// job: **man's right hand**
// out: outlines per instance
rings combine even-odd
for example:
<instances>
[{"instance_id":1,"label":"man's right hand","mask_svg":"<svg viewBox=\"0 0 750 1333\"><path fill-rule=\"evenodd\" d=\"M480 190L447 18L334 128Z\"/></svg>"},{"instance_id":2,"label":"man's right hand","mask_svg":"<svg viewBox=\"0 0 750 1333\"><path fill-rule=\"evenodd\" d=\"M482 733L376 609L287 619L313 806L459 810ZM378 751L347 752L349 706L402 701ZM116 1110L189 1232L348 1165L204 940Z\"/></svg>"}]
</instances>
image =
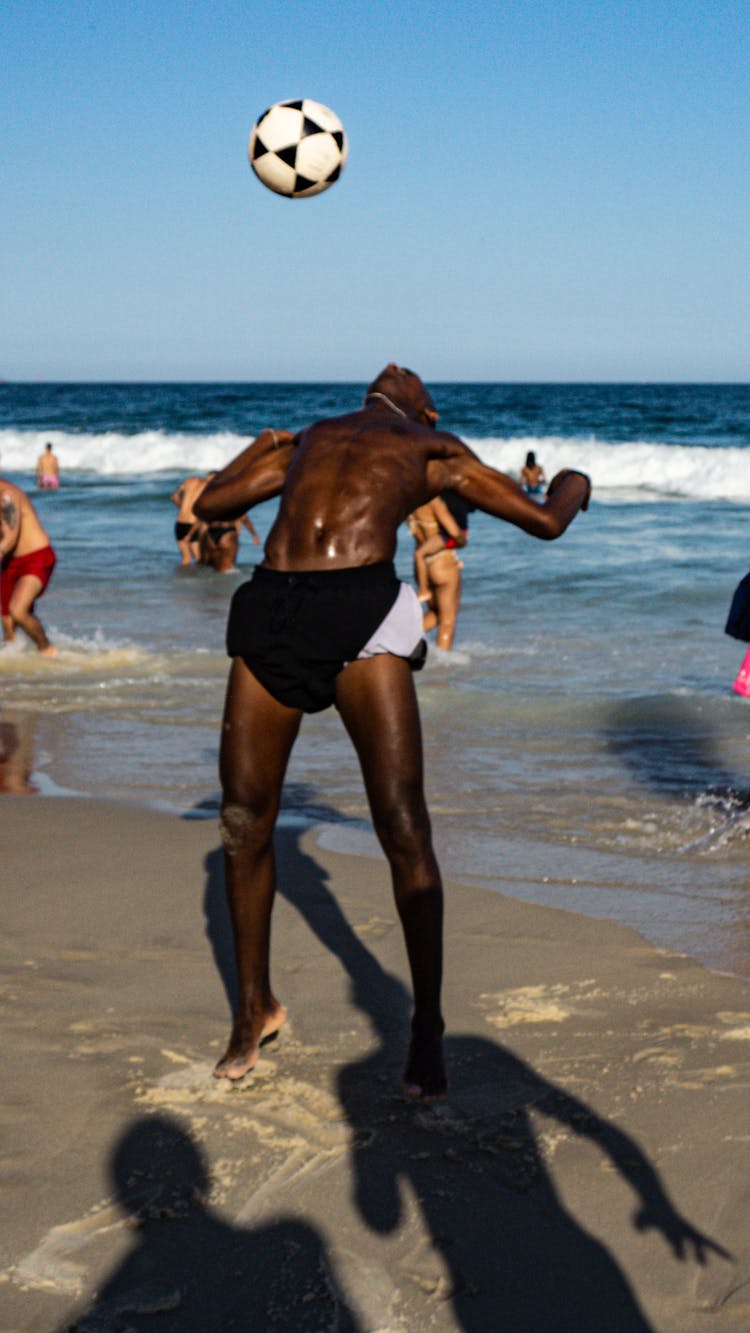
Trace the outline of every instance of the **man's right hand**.
<instances>
[{"instance_id":1,"label":"man's right hand","mask_svg":"<svg viewBox=\"0 0 750 1333\"><path fill-rule=\"evenodd\" d=\"M590 477L584 472L574 469L563 469L554 476L549 484L547 491L547 498L551 497L564 479L571 476L576 476L580 478L584 481L586 488L584 497L580 507L583 512L588 509L592 489Z\"/></svg>"}]
</instances>

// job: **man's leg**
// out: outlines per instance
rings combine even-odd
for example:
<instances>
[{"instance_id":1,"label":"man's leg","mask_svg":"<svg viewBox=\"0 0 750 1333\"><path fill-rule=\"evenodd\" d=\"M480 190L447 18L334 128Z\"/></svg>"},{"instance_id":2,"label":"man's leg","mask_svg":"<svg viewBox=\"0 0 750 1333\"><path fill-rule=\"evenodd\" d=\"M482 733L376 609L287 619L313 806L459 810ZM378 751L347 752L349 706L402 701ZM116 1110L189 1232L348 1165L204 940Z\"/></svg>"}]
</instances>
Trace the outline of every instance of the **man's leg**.
<instances>
[{"instance_id":1,"label":"man's leg","mask_svg":"<svg viewBox=\"0 0 750 1333\"><path fill-rule=\"evenodd\" d=\"M34 602L42 590L42 582L36 575L24 574L17 582L10 599L9 611L14 624L21 627L36 645L40 652L50 655L56 652L50 643L40 621L33 611Z\"/></svg>"},{"instance_id":2,"label":"man's leg","mask_svg":"<svg viewBox=\"0 0 750 1333\"><path fill-rule=\"evenodd\" d=\"M443 1022L441 1008L443 896L440 875L432 847L430 823L424 796L421 729L411 670L405 659L384 654L350 663L337 677L337 706L358 753L375 828L390 865L396 905L403 928L414 992L414 1009L411 1044L403 1081L406 1092L415 1097L440 1096L447 1086L442 1049Z\"/></svg>"},{"instance_id":3,"label":"man's leg","mask_svg":"<svg viewBox=\"0 0 750 1333\"><path fill-rule=\"evenodd\" d=\"M235 658L230 671L222 729L220 771L223 794L221 829L224 847L226 887L234 935L238 980L238 1005L228 1047L215 1069L215 1076L239 1079L255 1065L262 1041L275 1033L284 1024L285 1012L271 990L269 957L271 916L275 892L275 865L272 839L288 758L300 725L302 713L278 703L255 678L242 660Z\"/></svg>"}]
</instances>

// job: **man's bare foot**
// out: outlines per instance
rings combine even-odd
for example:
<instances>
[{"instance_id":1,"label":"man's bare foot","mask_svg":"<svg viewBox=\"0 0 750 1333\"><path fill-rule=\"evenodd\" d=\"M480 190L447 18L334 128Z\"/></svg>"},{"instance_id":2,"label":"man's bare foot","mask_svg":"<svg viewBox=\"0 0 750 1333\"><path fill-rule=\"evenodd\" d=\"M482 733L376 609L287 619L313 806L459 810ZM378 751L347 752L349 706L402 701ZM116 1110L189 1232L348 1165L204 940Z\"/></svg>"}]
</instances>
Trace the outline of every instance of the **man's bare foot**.
<instances>
[{"instance_id":1,"label":"man's bare foot","mask_svg":"<svg viewBox=\"0 0 750 1333\"><path fill-rule=\"evenodd\" d=\"M59 651L54 645L48 645L39 649L39 654L49 657L56 657L59 655Z\"/></svg>"},{"instance_id":2,"label":"man's bare foot","mask_svg":"<svg viewBox=\"0 0 750 1333\"><path fill-rule=\"evenodd\" d=\"M227 1078L233 1081L239 1080L256 1065L262 1044L276 1035L285 1022L287 1012L282 1005L275 1002L258 1015L236 1017L227 1049L213 1071L216 1078Z\"/></svg>"},{"instance_id":3,"label":"man's bare foot","mask_svg":"<svg viewBox=\"0 0 750 1333\"><path fill-rule=\"evenodd\" d=\"M420 1033L413 1029L407 1062L402 1081L403 1090L408 1097L420 1100L432 1100L444 1097L447 1087L447 1078L444 1061L442 1037L443 1025L441 1022L439 1029L428 1034Z\"/></svg>"}]
</instances>

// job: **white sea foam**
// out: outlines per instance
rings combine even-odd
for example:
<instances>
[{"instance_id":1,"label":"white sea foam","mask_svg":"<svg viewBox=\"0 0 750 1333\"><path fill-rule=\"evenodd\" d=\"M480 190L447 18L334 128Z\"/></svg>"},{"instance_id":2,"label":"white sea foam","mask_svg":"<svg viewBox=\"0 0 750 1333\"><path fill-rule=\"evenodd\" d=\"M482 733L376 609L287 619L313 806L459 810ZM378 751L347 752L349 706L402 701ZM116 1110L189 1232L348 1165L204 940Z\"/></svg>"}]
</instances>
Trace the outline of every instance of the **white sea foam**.
<instances>
[{"instance_id":1,"label":"white sea foam","mask_svg":"<svg viewBox=\"0 0 750 1333\"><path fill-rule=\"evenodd\" d=\"M594 438L520 437L466 440L486 463L516 476L528 450L534 450L549 479L564 466L578 468L589 473L596 494L618 495L620 499L673 496L690 499L750 501L750 472L748 450L737 447L709 447L642 442L612 443Z\"/></svg>"},{"instance_id":2,"label":"white sea foam","mask_svg":"<svg viewBox=\"0 0 750 1333\"><path fill-rule=\"evenodd\" d=\"M230 432L211 434L170 433L158 430L150 430L131 435L113 432L91 434L49 430L45 431L5 429L0 431L0 463L4 471L33 471L38 457L48 441L59 458L64 477L70 478L78 474L109 477L146 475L164 473L204 473L221 467L248 443L250 439Z\"/></svg>"},{"instance_id":3,"label":"white sea foam","mask_svg":"<svg viewBox=\"0 0 750 1333\"><path fill-rule=\"evenodd\" d=\"M133 646L107 647L79 640L50 630L58 654L54 656L39 654L31 643L19 636L13 643L0 647L0 677L27 678L59 682L72 676L96 677L100 675L106 678L115 671L147 671L152 674L156 660L154 656Z\"/></svg>"},{"instance_id":4,"label":"white sea foam","mask_svg":"<svg viewBox=\"0 0 750 1333\"><path fill-rule=\"evenodd\" d=\"M467 666L471 664L471 656L468 652L454 649L444 649L433 643L431 644L425 669L430 671L438 667L454 667Z\"/></svg>"},{"instance_id":5,"label":"white sea foam","mask_svg":"<svg viewBox=\"0 0 750 1333\"><path fill-rule=\"evenodd\" d=\"M750 471L746 447L709 447L648 442L609 442L594 437L520 436L467 438L467 443L489 464L516 477L528 450L534 450L549 478L562 467L576 467L590 473L596 493L624 501L673 496L687 499L750 501ZM247 445L248 437L229 432L210 434L171 433L154 429L132 435L110 432L96 434L0 429L0 464L5 472L32 472L45 443L50 440L60 459L65 479L74 480L76 476L122 477L201 473L220 467Z\"/></svg>"}]
</instances>

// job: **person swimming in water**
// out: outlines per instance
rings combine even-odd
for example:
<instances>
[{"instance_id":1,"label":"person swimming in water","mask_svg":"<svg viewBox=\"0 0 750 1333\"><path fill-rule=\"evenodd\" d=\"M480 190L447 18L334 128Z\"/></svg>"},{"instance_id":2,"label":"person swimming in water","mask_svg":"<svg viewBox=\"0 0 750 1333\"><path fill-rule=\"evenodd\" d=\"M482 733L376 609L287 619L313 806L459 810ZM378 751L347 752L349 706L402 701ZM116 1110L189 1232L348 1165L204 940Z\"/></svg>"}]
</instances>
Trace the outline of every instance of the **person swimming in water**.
<instances>
[{"instance_id":1,"label":"person swimming in water","mask_svg":"<svg viewBox=\"0 0 750 1333\"><path fill-rule=\"evenodd\" d=\"M546 479L543 468L537 463L534 451L527 451L526 460L520 474L520 483L527 494L532 495L542 494Z\"/></svg>"}]
</instances>

